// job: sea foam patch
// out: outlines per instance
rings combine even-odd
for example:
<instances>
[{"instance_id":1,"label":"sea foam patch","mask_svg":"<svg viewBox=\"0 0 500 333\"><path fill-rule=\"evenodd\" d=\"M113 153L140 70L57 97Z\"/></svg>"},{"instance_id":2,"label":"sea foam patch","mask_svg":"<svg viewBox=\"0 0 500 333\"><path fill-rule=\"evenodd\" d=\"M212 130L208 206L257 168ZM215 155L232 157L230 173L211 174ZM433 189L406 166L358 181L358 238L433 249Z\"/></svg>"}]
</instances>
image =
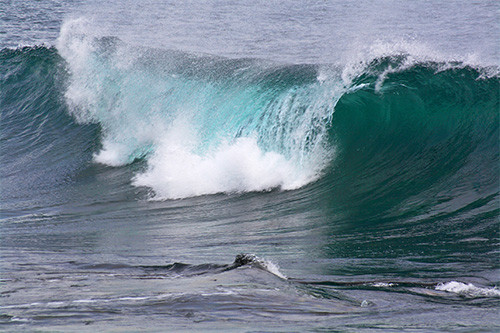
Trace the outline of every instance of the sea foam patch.
<instances>
[{"instance_id":1,"label":"sea foam patch","mask_svg":"<svg viewBox=\"0 0 500 333\"><path fill-rule=\"evenodd\" d=\"M478 287L471 283L465 283L454 281L443 283L439 283L434 289L441 291L445 291L453 293L460 295L472 297L500 297L500 289L497 287L489 287L491 288L483 287Z\"/></svg>"},{"instance_id":2,"label":"sea foam patch","mask_svg":"<svg viewBox=\"0 0 500 333\"><path fill-rule=\"evenodd\" d=\"M230 143L224 143L219 146L211 153L200 155L193 152L187 147L177 143L168 142L159 146L154 154L149 160L149 166L146 172L138 175L134 178L134 185L152 187L155 191L157 199L171 199L225 192L266 191L274 188L289 189L294 189L310 182L313 176L296 169L291 161L287 160L284 156L274 152L263 152L258 146L255 138L247 137L241 137Z\"/></svg>"}]
</instances>

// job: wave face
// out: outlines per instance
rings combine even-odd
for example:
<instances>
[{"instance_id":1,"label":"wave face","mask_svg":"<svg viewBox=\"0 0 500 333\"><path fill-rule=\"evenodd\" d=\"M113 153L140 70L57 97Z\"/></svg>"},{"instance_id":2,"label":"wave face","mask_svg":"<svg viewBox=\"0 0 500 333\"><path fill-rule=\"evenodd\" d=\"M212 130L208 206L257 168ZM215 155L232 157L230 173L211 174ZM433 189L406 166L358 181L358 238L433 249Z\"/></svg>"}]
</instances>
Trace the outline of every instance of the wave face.
<instances>
[{"instance_id":1,"label":"wave face","mask_svg":"<svg viewBox=\"0 0 500 333\"><path fill-rule=\"evenodd\" d=\"M408 56L391 56L374 59L364 71L353 80L353 85L364 86L354 92L344 94L336 105L328 136L338 150L323 187L342 202L363 219L377 220L383 216L388 219L407 218L421 214L430 216L453 212L459 214L478 209L475 214L482 210L497 214L499 160L498 126L499 122L499 76L485 68L478 68L450 62L408 62ZM483 219L492 217L487 213Z\"/></svg>"},{"instance_id":2,"label":"wave face","mask_svg":"<svg viewBox=\"0 0 500 333\"><path fill-rule=\"evenodd\" d=\"M179 198L222 192L268 191L276 188L286 190L296 189L312 183L320 193L358 203L367 214L413 200L412 207L425 206L426 197L438 195L441 204L461 207L483 197L490 203L498 192L498 134L499 78L495 68L483 68L443 61L418 60L407 54L388 55L347 66L319 65L285 65L250 59L229 59L171 51L131 48L115 38L96 38L87 34L86 22L76 20L64 25L56 48L36 47L2 51L2 120L3 158L11 176L25 159L45 165L37 169L70 174L84 164L92 153L94 162L116 167L144 159L148 165L132 178L133 185L153 188L155 199Z\"/></svg>"},{"instance_id":3,"label":"wave face","mask_svg":"<svg viewBox=\"0 0 500 333\"><path fill-rule=\"evenodd\" d=\"M0 157L1 163L0 173L2 180L2 188L0 192L5 211L11 208L15 211L21 207L37 207L41 199L58 186L66 186L76 172L86 167L90 156L99 144L99 131L96 125L78 125L68 113L63 94L67 77L62 59L55 49L40 46L15 49L4 49L0 51L0 103L1 114L0 129L1 151Z\"/></svg>"}]
</instances>

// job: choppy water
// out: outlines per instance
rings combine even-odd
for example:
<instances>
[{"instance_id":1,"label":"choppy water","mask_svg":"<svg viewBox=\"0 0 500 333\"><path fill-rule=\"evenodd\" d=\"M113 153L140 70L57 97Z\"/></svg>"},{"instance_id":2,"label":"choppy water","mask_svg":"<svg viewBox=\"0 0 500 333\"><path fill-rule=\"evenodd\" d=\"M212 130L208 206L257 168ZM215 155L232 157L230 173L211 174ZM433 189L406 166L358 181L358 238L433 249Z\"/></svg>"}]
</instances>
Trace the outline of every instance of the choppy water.
<instances>
[{"instance_id":1,"label":"choppy water","mask_svg":"<svg viewBox=\"0 0 500 333\"><path fill-rule=\"evenodd\" d=\"M498 3L483 1L473 3L417 1L410 4L388 1L351 4L342 2L230 3L216 1L187 3L153 2L43 2L0 1L0 146L1 213L0 228L0 327L5 330L98 331L232 330L237 331L462 331L499 329L499 131L500 86L498 60Z\"/></svg>"}]
</instances>

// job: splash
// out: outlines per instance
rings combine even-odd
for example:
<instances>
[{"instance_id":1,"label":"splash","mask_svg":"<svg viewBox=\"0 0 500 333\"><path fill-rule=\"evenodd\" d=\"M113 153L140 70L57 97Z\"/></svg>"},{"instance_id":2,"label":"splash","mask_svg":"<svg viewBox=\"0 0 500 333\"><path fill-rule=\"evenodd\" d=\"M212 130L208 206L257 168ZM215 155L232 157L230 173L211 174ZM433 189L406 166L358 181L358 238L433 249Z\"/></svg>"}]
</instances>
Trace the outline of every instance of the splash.
<instances>
[{"instance_id":1,"label":"splash","mask_svg":"<svg viewBox=\"0 0 500 333\"><path fill-rule=\"evenodd\" d=\"M335 74L320 75L317 65L284 65L254 60L235 60L160 50L134 48L126 45L116 38L102 37L91 29L91 23L82 18L64 23L57 47L68 65L70 80L65 95L70 111L80 123L99 123L103 134L101 150L94 155L95 162L113 166L119 166L131 163L136 159L147 158L148 169L134 178L133 185L150 187L155 191L154 199L173 199L224 192L266 191L277 188L283 190L296 189L317 179L334 154L334 148L327 142L328 128L335 105L345 89Z\"/></svg>"}]
</instances>

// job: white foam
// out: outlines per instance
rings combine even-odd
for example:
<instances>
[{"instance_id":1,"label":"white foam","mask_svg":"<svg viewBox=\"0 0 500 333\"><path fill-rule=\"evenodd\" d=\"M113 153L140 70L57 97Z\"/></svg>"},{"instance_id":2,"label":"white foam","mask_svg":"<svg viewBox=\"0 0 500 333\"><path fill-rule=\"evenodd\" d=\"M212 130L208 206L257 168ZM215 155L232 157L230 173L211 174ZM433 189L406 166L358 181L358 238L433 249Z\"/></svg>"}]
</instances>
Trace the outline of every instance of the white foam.
<instances>
[{"instance_id":1,"label":"white foam","mask_svg":"<svg viewBox=\"0 0 500 333\"><path fill-rule=\"evenodd\" d=\"M466 284L461 282L453 281L445 283L439 283L435 288L436 290L449 292L454 293L465 296L474 297L500 297L500 289L497 287L486 288L484 287L478 287L471 283Z\"/></svg>"},{"instance_id":2,"label":"white foam","mask_svg":"<svg viewBox=\"0 0 500 333\"><path fill-rule=\"evenodd\" d=\"M286 190L298 188L308 183L316 175L296 169L293 163L280 154L273 152L263 152L259 147L255 138L249 137L241 137L230 143L222 143L212 152L201 154L194 153L189 146L178 140L165 140L157 149L155 153L149 160L149 166L146 172L138 175L133 179L133 184L137 186L147 186L153 188L156 194L155 199L173 199L225 192L224 193L254 191L264 191L279 188Z\"/></svg>"},{"instance_id":3,"label":"white foam","mask_svg":"<svg viewBox=\"0 0 500 333\"><path fill-rule=\"evenodd\" d=\"M128 148L121 144L108 140L104 140L102 149L94 155L94 160L99 163L111 166L118 166L123 165L127 163Z\"/></svg>"},{"instance_id":4,"label":"white foam","mask_svg":"<svg viewBox=\"0 0 500 333\"><path fill-rule=\"evenodd\" d=\"M149 297L138 297L140 296L135 297L129 296L131 297L122 297L118 298L118 300L123 301L138 301L147 300L151 298Z\"/></svg>"},{"instance_id":5,"label":"white foam","mask_svg":"<svg viewBox=\"0 0 500 333\"><path fill-rule=\"evenodd\" d=\"M288 279L279 269L278 265L277 265L271 261L270 260L261 258L254 254L247 254L244 256L251 259L251 264L261 268L278 277L282 279L286 280Z\"/></svg>"},{"instance_id":6,"label":"white foam","mask_svg":"<svg viewBox=\"0 0 500 333\"><path fill-rule=\"evenodd\" d=\"M13 317L10 319L10 321L15 322L29 322L29 319L25 318Z\"/></svg>"},{"instance_id":7,"label":"white foam","mask_svg":"<svg viewBox=\"0 0 500 333\"><path fill-rule=\"evenodd\" d=\"M286 280L288 279L287 276L282 273L279 269L278 265L275 264L269 260L267 260L259 259L260 263L264 266L266 270L282 279Z\"/></svg>"},{"instance_id":8,"label":"white foam","mask_svg":"<svg viewBox=\"0 0 500 333\"><path fill-rule=\"evenodd\" d=\"M378 282L376 283L371 284L375 287L392 287L396 285L393 283Z\"/></svg>"},{"instance_id":9,"label":"white foam","mask_svg":"<svg viewBox=\"0 0 500 333\"><path fill-rule=\"evenodd\" d=\"M92 39L88 34L88 27L91 23L86 19L80 18L73 20L65 21L61 27L61 31L56 44L59 53L68 63L71 76L71 81L65 93L66 100L69 107L70 111L77 121L84 123L93 121L94 120L90 111L95 108L95 96L94 89L97 88L95 80L92 80L93 73L89 71L88 62L91 54L94 50L92 43Z\"/></svg>"},{"instance_id":10,"label":"white foam","mask_svg":"<svg viewBox=\"0 0 500 333\"><path fill-rule=\"evenodd\" d=\"M500 70L496 64L485 62L476 54L472 53L459 56L443 52L431 47L425 43L419 42L412 40L399 39L390 42L377 40L370 44L355 47L351 52L345 54L341 61L343 69L341 77L346 86L351 86L353 80L360 75L366 73L372 61L386 57L403 56L402 61L395 67L389 66L380 73L376 73L378 78L375 84L375 90L379 92L388 74L403 71L419 63L434 63L437 65L436 70L440 71L455 68L459 68L468 66L476 69L481 73L482 77L493 77L498 76Z\"/></svg>"}]
</instances>

